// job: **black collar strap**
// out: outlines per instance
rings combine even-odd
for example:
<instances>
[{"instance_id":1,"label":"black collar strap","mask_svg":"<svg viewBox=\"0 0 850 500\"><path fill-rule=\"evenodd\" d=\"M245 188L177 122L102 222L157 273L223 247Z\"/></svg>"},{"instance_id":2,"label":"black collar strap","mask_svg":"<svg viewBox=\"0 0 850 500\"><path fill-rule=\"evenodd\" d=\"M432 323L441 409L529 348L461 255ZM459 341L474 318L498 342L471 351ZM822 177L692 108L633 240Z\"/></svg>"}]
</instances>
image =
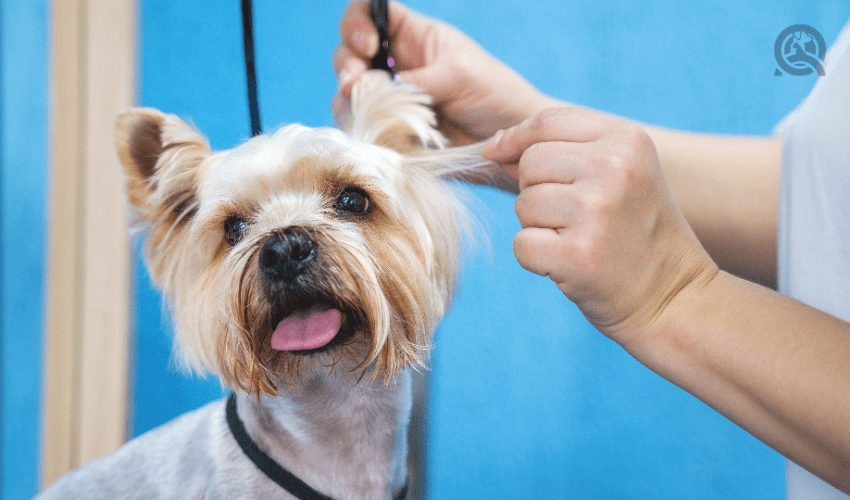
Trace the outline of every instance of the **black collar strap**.
<instances>
[{"instance_id":1,"label":"black collar strap","mask_svg":"<svg viewBox=\"0 0 850 500\"><path fill-rule=\"evenodd\" d=\"M257 444L251 439L238 415L235 393L231 393L226 406L226 417L229 428L235 439L247 457L267 476L288 492L301 500L332 500L331 498L315 490L279 464L259 448ZM405 500L408 488L407 483L395 500Z\"/></svg>"}]
</instances>

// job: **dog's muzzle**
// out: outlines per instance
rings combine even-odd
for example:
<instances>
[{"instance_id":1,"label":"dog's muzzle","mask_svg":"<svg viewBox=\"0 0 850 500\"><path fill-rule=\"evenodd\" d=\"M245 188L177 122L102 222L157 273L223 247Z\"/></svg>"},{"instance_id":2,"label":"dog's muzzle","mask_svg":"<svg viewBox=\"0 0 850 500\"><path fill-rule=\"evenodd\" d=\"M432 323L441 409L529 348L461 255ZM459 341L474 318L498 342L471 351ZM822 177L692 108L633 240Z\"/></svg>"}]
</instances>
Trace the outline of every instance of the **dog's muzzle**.
<instances>
[{"instance_id":1,"label":"dog's muzzle","mask_svg":"<svg viewBox=\"0 0 850 500\"><path fill-rule=\"evenodd\" d=\"M271 348L280 351L313 352L326 349L348 339L351 335L339 335L348 321L349 314L324 291L321 276L315 269L318 259L319 245L308 230L292 225L268 237L261 247L258 260L259 269L267 279L266 290L269 299L278 304L272 317Z\"/></svg>"},{"instance_id":2,"label":"dog's muzzle","mask_svg":"<svg viewBox=\"0 0 850 500\"><path fill-rule=\"evenodd\" d=\"M264 244L259 257L260 268L267 277L274 281L290 281L302 273L309 264L315 257L317 252L317 245L305 229L294 227L285 229L282 233L270 237Z\"/></svg>"}]
</instances>

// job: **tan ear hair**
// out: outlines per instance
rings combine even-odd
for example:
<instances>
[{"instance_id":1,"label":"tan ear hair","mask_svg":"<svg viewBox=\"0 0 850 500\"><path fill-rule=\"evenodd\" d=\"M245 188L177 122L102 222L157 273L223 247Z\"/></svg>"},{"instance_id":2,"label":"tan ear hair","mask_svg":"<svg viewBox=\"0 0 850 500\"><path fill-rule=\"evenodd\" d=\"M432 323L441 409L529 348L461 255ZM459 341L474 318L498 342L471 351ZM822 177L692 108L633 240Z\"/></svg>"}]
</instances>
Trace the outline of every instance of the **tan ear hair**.
<instances>
[{"instance_id":1,"label":"tan ear hair","mask_svg":"<svg viewBox=\"0 0 850 500\"><path fill-rule=\"evenodd\" d=\"M177 117L149 108L131 108L119 114L116 121L116 138L118 154L127 174L127 195L137 222L143 223L150 231L146 239L147 253L152 274L159 283L163 284L164 263L159 260L164 255L169 255L179 243L179 236L184 232L185 226L197 210L196 194L201 163L212 155L208 142L200 133Z\"/></svg>"},{"instance_id":2,"label":"tan ear hair","mask_svg":"<svg viewBox=\"0 0 850 500\"><path fill-rule=\"evenodd\" d=\"M431 98L415 86L391 80L384 71L369 71L353 87L350 108L344 111L338 118L339 126L350 136L361 141L393 149L403 154L424 149L446 147L447 141L435 128L437 123L434 111L430 108Z\"/></svg>"},{"instance_id":3,"label":"tan ear hair","mask_svg":"<svg viewBox=\"0 0 850 500\"><path fill-rule=\"evenodd\" d=\"M128 175L127 192L130 203L140 208L158 201L174 201L176 196L185 199L189 195L194 196L194 171L200 163L211 154L208 142L201 134L174 115L168 115L152 108L131 108L120 113L116 121L117 147L120 159Z\"/></svg>"},{"instance_id":4,"label":"tan ear hair","mask_svg":"<svg viewBox=\"0 0 850 500\"><path fill-rule=\"evenodd\" d=\"M128 176L127 192L130 203L136 206L141 206L149 193L149 183L154 176L158 160L162 153L163 149L161 138L161 130L165 115L157 110L140 108L136 108L120 112L116 121L116 139L119 156Z\"/></svg>"}]
</instances>

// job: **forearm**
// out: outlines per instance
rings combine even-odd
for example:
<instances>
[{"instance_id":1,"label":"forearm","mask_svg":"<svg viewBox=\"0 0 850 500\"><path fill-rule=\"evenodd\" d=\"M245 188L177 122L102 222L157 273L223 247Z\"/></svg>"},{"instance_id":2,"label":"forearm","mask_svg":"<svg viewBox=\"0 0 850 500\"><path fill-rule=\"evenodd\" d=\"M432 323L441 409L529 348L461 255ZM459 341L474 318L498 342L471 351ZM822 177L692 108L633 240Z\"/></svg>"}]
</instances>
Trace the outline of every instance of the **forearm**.
<instances>
[{"instance_id":1,"label":"forearm","mask_svg":"<svg viewBox=\"0 0 850 500\"><path fill-rule=\"evenodd\" d=\"M678 294L650 329L625 348L648 367L702 400L776 450L843 490L850 491L850 366L850 325L835 318L767 289L722 272L706 284L688 287Z\"/></svg>"},{"instance_id":2,"label":"forearm","mask_svg":"<svg viewBox=\"0 0 850 500\"><path fill-rule=\"evenodd\" d=\"M781 152L781 139L777 137L740 137L690 133L645 126L656 145L662 169L680 208L702 244L720 268L734 274L770 287L776 286L776 254Z\"/></svg>"}]
</instances>

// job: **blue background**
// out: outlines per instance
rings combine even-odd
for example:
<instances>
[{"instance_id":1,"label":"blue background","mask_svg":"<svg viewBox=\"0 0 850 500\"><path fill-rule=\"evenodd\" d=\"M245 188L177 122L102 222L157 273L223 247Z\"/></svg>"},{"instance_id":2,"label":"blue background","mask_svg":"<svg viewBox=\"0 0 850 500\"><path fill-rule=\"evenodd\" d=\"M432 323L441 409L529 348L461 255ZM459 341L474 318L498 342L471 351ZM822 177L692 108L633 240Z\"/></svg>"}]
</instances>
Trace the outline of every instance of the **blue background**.
<instances>
[{"instance_id":1,"label":"blue background","mask_svg":"<svg viewBox=\"0 0 850 500\"><path fill-rule=\"evenodd\" d=\"M784 459L708 408L643 367L593 329L549 281L521 270L511 254L511 239L518 229L511 195L476 187L493 249L469 256L454 309L439 328L432 374L429 447L430 498L667 498L772 499L784 496ZM408 5L454 24L550 95L654 124L697 131L737 134L765 134L807 94L816 77L774 76L773 42L778 33L791 24L811 24L831 44L850 15L850 4L841 0L803 4L790 1L704 2L539 2L418 0ZM2 498L28 498L37 485L38 418L43 300L47 157L47 13L44 1L0 0L2 103L0 107L0 279ZM208 135L214 148L231 148L249 136L238 1L146 0L139 7L139 103L181 115ZM254 0L261 116L266 130L294 121L314 126L332 124L329 101L336 87L329 58L339 38L337 26L345 1L322 2ZM151 286L143 266L137 260L131 431L135 436L222 393L217 380L201 380L178 373L170 358L170 333L161 298Z\"/></svg>"},{"instance_id":2,"label":"blue background","mask_svg":"<svg viewBox=\"0 0 850 500\"><path fill-rule=\"evenodd\" d=\"M48 30L46 1L30 0L1 0L0 5L0 402L0 498L12 500L30 498L38 486L42 343L45 288L45 258L47 198L47 120Z\"/></svg>"}]
</instances>

